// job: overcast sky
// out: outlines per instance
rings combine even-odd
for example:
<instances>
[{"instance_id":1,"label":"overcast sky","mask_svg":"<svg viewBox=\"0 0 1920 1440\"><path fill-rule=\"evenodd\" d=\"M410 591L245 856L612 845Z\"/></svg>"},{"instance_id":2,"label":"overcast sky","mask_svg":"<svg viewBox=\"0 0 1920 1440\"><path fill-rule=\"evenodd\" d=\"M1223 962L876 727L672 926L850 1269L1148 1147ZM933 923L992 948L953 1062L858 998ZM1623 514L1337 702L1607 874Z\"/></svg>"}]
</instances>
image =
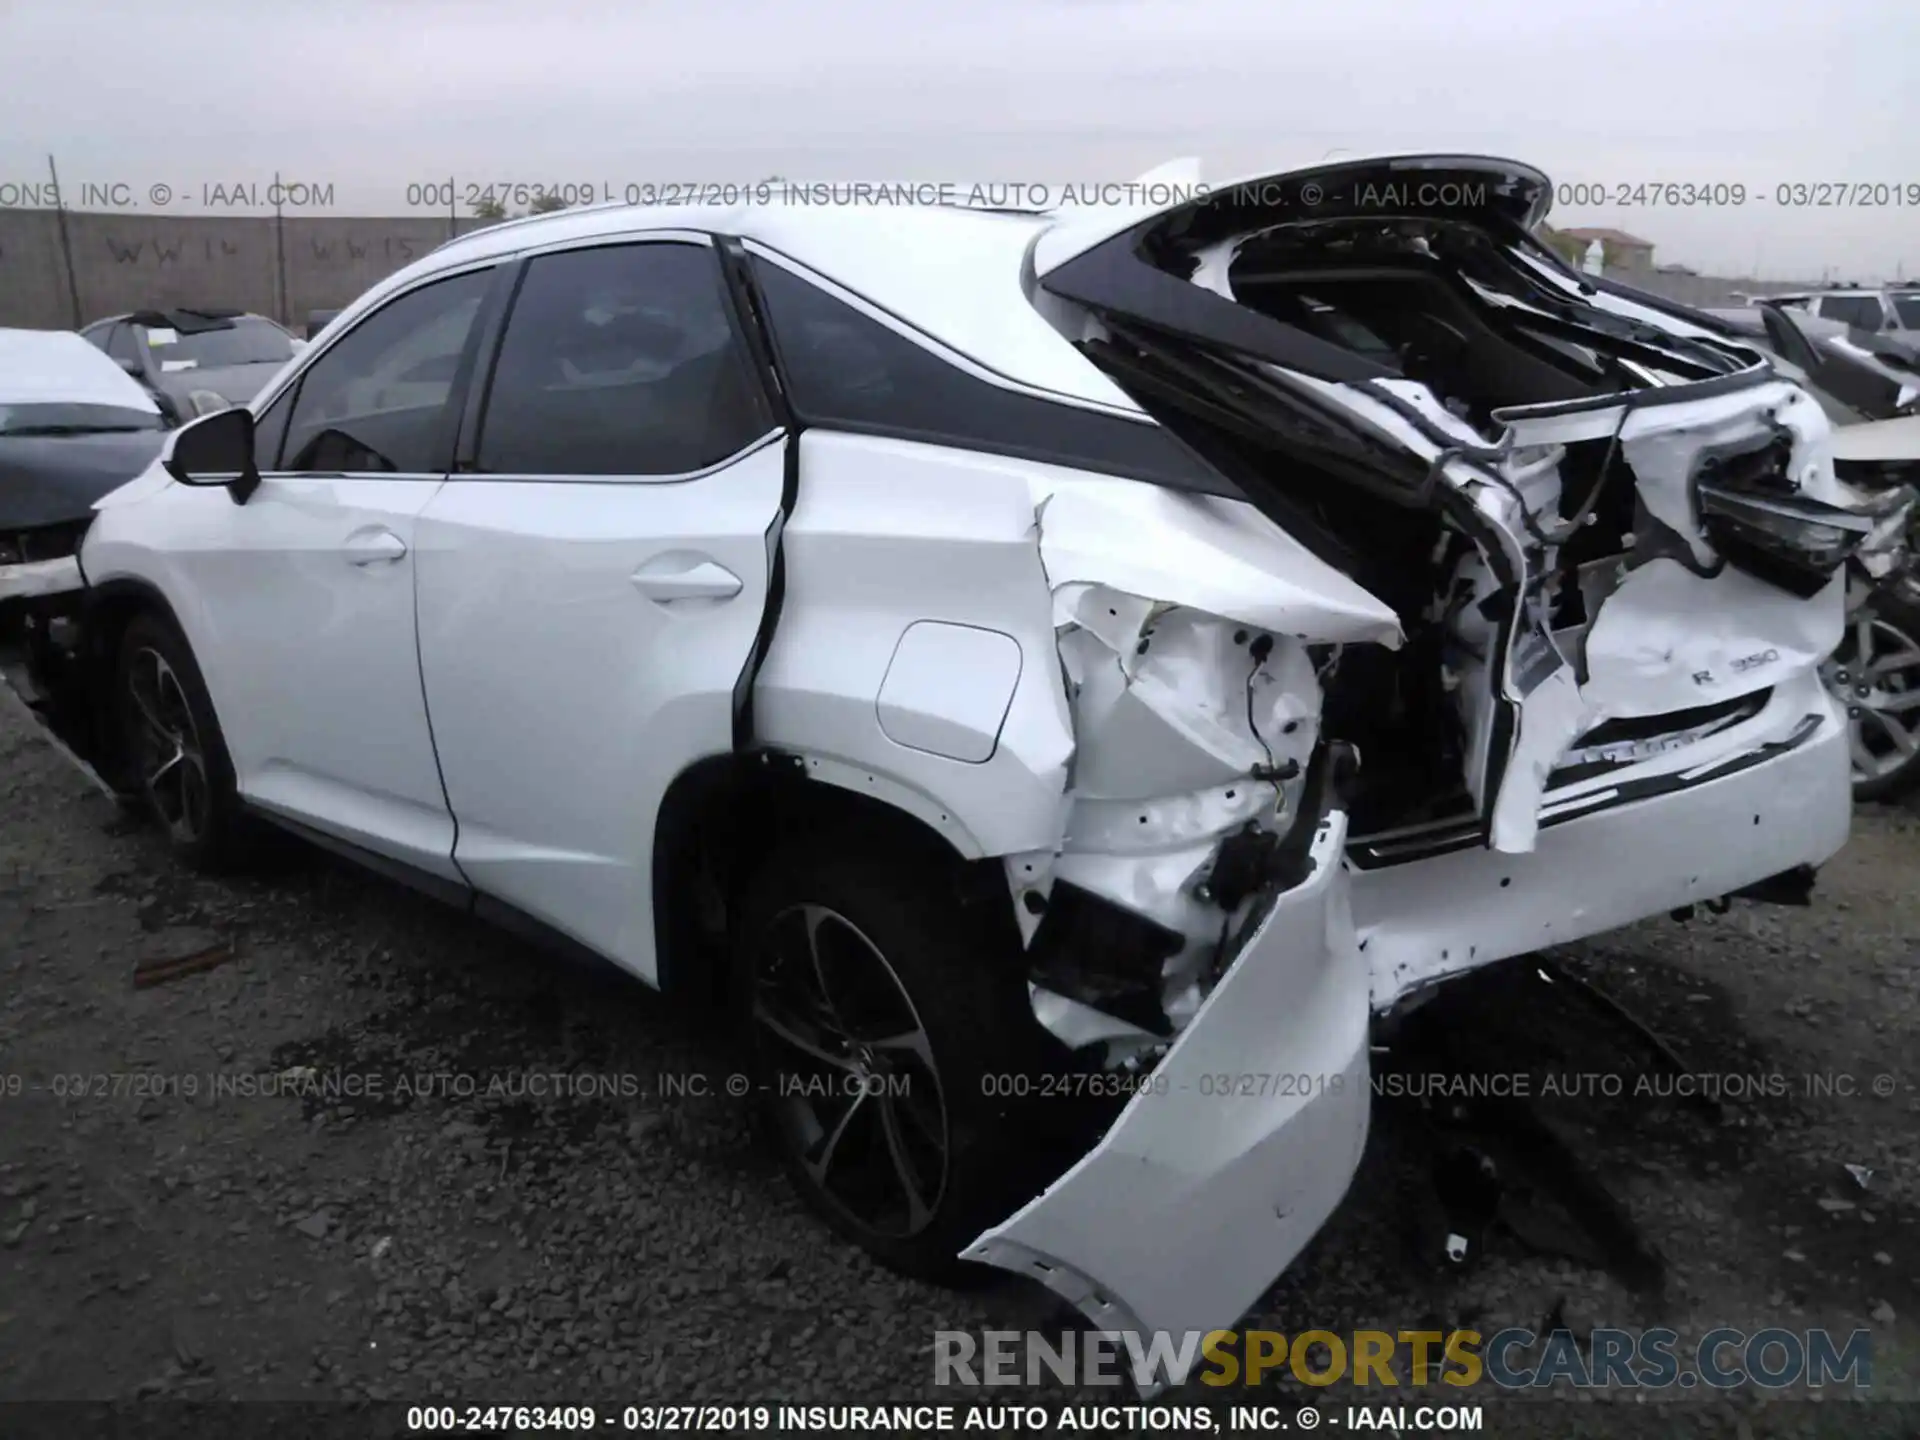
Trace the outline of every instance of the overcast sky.
<instances>
[{"instance_id":1,"label":"overcast sky","mask_svg":"<svg viewBox=\"0 0 1920 1440\"><path fill-rule=\"evenodd\" d=\"M1197 155L1214 179L1343 152L1426 149L1503 153L1540 165L1559 183L1623 187L1656 180L1747 188L1739 208L1555 206L1557 224L1612 224L1658 242L1658 258L1724 274L1920 276L1920 6L1898 0L1614 0L1582 7L1536 0L1352 0L1297 6L1262 0L813 0L542 0L270 5L253 0L0 0L0 202L21 203L19 186L43 181L51 150L70 198L82 183L121 187L138 210L163 186L171 213L196 211L202 185L293 177L334 186L333 214L405 214L410 183L456 176L461 190L489 179L612 187L766 177L961 179L1044 184L1130 177L1174 156ZM1779 185L1870 181L1901 205L1797 207L1776 202Z\"/></svg>"}]
</instances>

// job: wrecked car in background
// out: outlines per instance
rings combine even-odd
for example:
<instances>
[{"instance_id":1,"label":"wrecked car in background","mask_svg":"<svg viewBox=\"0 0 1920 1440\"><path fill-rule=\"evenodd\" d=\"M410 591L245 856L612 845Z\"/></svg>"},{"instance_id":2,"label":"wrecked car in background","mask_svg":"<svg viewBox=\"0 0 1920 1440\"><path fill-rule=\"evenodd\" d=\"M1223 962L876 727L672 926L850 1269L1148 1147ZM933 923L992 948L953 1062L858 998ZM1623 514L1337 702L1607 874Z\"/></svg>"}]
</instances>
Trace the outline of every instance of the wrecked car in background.
<instances>
[{"instance_id":1,"label":"wrecked car in background","mask_svg":"<svg viewBox=\"0 0 1920 1440\"><path fill-rule=\"evenodd\" d=\"M137 311L103 319L86 327L81 334L150 392L171 424L249 401L306 344L266 317L228 308L203 307Z\"/></svg>"},{"instance_id":2,"label":"wrecked car in background","mask_svg":"<svg viewBox=\"0 0 1920 1440\"><path fill-rule=\"evenodd\" d=\"M1769 298L1742 309L1692 312L1667 302L1641 297L1694 323L1746 339L1813 395L1836 426L1832 451L1838 479L1868 494L1889 495L1920 483L1920 353L1900 337L1871 334L1803 313L1788 297ZM1920 784L1920 550L1911 520L1906 534L1886 533L1857 548L1848 563L1847 612L1841 643L1822 665L1822 674L1848 715L1856 799L1890 800Z\"/></svg>"},{"instance_id":3,"label":"wrecked car in background","mask_svg":"<svg viewBox=\"0 0 1920 1440\"><path fill-rule=\"evenodd\" d=\"M0 664L15 662L10 677L19 688L34 694L25 656L34 651L42 672L57 670L63 652L52 643L55 629L78 603L82 582L76 554L96 500L145 470L160 451L166 427L152 399L111 363L71 332L0 329Z\"/></svg>"},{"instance_id":4,"label":"wrecked car in background","mask_svg":"<svg viewBox=\"0 0 1920 1440\"><path fill-rule=\"evenodd\" d=\"M1902 518L1909 496L1863 497L1836 480L1821 407L1753 350L1588 283L1531 238L1552 187L1510 160L1440 156L1344 162L1232 184L1161 207L1058 215L941 208L596 209L512 221L454 240L353 303L254 404L188 424L149 473L102 501L81 553L90 600L73 670L105 717L89 752L112 781L141 795L190 863L229 864L266 820L673 990L722 984L754 1049L772 1139L808 1204L886 1263L925 1276L980 1260L1041 1280L1111 1330L1230 1326L1340 1203L1367 1138L1370 1023L1463 971L1798 873L1833 855L1849 831L1847 728L1818 672L1840 635L1847 559Z\"/></svg>"},{"instance_id":5,"label":"wrecked car in background","mask_svg":"<svg viewBox=\"0 0 1920 1440\"><path fill-rule=\"evenodd\" d=\"M1824 664L1823 674L1849 716L1856 798L1891 799L1920 786L1920 523L1910 520L1903 544L1866 547L1849 565L1848 611L1844 640ZM1866 492L1883 492L1920 487L1920 413L1844 427L1834 434L1835 471L1841 479Z\"/></svg>"}]
</instances>

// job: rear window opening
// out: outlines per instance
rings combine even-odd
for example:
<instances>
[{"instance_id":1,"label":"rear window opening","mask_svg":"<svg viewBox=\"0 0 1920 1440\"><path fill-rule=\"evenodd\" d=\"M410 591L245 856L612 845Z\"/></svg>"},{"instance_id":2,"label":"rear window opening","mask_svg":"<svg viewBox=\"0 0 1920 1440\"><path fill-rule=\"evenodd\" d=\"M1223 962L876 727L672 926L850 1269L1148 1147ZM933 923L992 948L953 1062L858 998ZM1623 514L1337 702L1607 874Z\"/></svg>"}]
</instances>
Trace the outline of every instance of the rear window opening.
<instances>
[{"instance_id":1,"label":"rear window opening","mask_svg":"<svg viewBox=\"0 0 1920 1440\"><path fill-rule=\"evenodd\" d=\"M1385 378L1413 382L1491 446L1506 428L1494 415L1511 407L1576 402L1734 373L1758 361L1737 348L1667 330L1584 301L1576 281L1557 286L1518 232L1426 216L1389 219L1352 217L1280 226L1238 241L1159 234L1142 242L1134 258L1278 322L1302 337L1300 369L1252 357L1211 335L1211 307L1197 308L1194 334L1167 329L1178 308L1159 303L1153 318L1096 309L1105 332L1082 347L1122 388L1300 542L1394 608L1407 638L1399 652L1356 646L1329 656L1322 675L1325 734L1356 744L1364 758L1350 802L1356 836L1472 820L1479 806L1473 776L1481 753L1504 754L1493 693L1506 626L1518 607L1554 640L1536 660L1551 661L1554 648L1583 681L1585 631L1625 571L1664 549L1638 495L1633 471L1610 436L1567 443L1557 456L1557 487L1530 491L1534 587L1523 601L1514 592L1499 546L1464 496L1430 481L1428 462L1316 390L1312 356L1333 345ZM1654 722L1653 747L1689 742L1686 718ZM1379 381L1344 379L1361 393L1380 397ZM1442 417L1421 421L1431 437Z\"/></svg>"},{"instance_id":2,"label":"rear window opening","mask_svg":"<svg viewBox=\"0 0 1920 1440\"><path fill-rule=\"evenodd\" d=\"M1676 355L1672 336L1640 334L1632 321L1571 303L1564 292L1551 291L1484 227L1426 219L1354 220L1281 227L1243 242L1225 276L1234 300L1428 388L1449 411L1493 440L1499 430L1491 412L1506 407L1576 401L1641 387L1647 377L1688 380L1726 368L1721 357Z\"/></svg>"}]
</instances>

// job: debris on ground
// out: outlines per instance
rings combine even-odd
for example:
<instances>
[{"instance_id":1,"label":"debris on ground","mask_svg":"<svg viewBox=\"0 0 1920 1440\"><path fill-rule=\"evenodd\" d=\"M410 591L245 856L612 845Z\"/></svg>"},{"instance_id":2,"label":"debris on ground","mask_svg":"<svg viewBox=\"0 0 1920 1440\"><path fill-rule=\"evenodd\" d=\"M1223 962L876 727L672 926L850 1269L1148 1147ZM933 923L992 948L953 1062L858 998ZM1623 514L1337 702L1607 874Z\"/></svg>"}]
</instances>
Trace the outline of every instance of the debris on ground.
<instances>
[{"instance_id":1,"label":"debris on ground","mask_svg":"<svg viewBox=\"0 0 1920 1440\"><path fill-rule=\"evenodd\" d=\"M135 988L148 988L215 968L236 958L232 943L222 942L176 957L146 960L136 963L133 980Z\"/></svg>"},{"instance_id":2,"label":"debris on ground","mask_svg":"<svg viewBox=\"0 0 1920 1440\"><path fill-rule=\"evenodd\" d=\"M0 935L0 1070L30 1086L0 1111L0 1385L9 1400L128 1399L144 1384L167 1401L423 1401L474 1396L509 1405L622 1394L746 1403L950 1403L927 1354L931 1335L1052 1326L1045 1298L1008 1279L956 1293L888 1273L805 1214L755 1140L747 1107L659 1077L725 1074L731 1059L673 1004L617 978L553 970L542 953L388 884L315 858L262 877L214 879L186 872L153 830L103 824L79 779L0 712ZM1920 1145L1904 1037L1920 1031L1912 936L1920 933L1920 826L1910 812L1865 805L1808 910L1738 904L1683 928L1660 919L1540 957L1606 991L1653 1030L1693 1076L1735 1077L1723 1118L1690 1103L1666 1081L1674 1064L1558 984L1470 987L1427 1007L1457 1028L1446 1075L1535 1078L1529 1109L1672 1272L1666 1294L1636 1295L1533 1164L1498 1111L1457 1141L1495 1160L1501 1200L1482 1242L1431 1206L1433 1131L1409 1101L1380 1094L1360 1176L1327 1228L1241 1323L1248 1330L1451 1328L1670 1326L1686 1349L1715 1327L1874 1332L1874 1398L1920 1398ZM1485 1387L1486 1431L1521 1440L1735 1432L1728 1399L1638 1392L1676 1420L1653 1428L1633 1396L1584 1391L1581 1406L1522 1402L1500 1415ZM161 996L128 988L129 954L195 955L219 938L244 954ZM1911 1410L1829 1394L1833 1436L1912 1440ZM59 1100L55 1077L143 1076L147 1119L129 1095ZM467 1092L469 1076L593 1075L599 1087L519 1086L498 1100ZM1285 1412L1374 1395L1301 1386L1285 1368L1266 1377ZM992 1395L1010 1404L1116 1400L1047 1383ZM86 894L112 874L136 877L119 903L31 910ZM1846 1073L1861 1083L1843 1100L1774 1077ZM1812 1406L1756 1408L1751 1433L1771 1440ZM1193 1382L1166 1402L1215 1406L1254 1398ZM1820 1026L1781 1014L1785 1001L1811 992ZM1539 1093L1543 1075L1592 1080L1561 1098ZM1838 1153L1872 1166L1866 1200ZM1863 1208L1828 1215L1812 1201L1845 1195ZM195 1321L183 1355L170 1328L184 1310ZM1445 1260L1448 1234L1470 1241L1463 1263ZM1869 1088L1879 1073L1901 1082L1891 1099ZM326 1210L320 1236L296 1228Z\"/></svg>"}]
</instances>

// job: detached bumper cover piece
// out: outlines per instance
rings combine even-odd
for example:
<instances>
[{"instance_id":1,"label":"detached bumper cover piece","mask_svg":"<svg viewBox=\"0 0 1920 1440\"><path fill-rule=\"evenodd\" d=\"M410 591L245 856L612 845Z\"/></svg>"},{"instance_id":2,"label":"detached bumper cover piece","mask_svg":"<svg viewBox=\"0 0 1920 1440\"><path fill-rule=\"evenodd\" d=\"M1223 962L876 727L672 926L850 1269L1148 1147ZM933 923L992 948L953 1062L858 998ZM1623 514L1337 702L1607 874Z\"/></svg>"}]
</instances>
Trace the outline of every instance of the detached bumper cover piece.
<instances>
[{"instance_id":1,"label":"detached bumper cover piece","mask_svg":"<svg viewBox=\"0 0 1920 1440\"><path fill-rule=\"evenodd\" d=\"M1336 810L1319 825L1310 848L1311 872L1302 884L1279 896L1219 983L1099 1144L1040 1196L967 1247L965 1257L1028 1275L1067 1299L1103 1330L1140 1332L1206 1330L1230 1324L1247 1311L1339 1205L1359 1161L1368 1127L1368 977L1354 937L1343 865L1347 817Z\"/></svg>"}]
</instances>

